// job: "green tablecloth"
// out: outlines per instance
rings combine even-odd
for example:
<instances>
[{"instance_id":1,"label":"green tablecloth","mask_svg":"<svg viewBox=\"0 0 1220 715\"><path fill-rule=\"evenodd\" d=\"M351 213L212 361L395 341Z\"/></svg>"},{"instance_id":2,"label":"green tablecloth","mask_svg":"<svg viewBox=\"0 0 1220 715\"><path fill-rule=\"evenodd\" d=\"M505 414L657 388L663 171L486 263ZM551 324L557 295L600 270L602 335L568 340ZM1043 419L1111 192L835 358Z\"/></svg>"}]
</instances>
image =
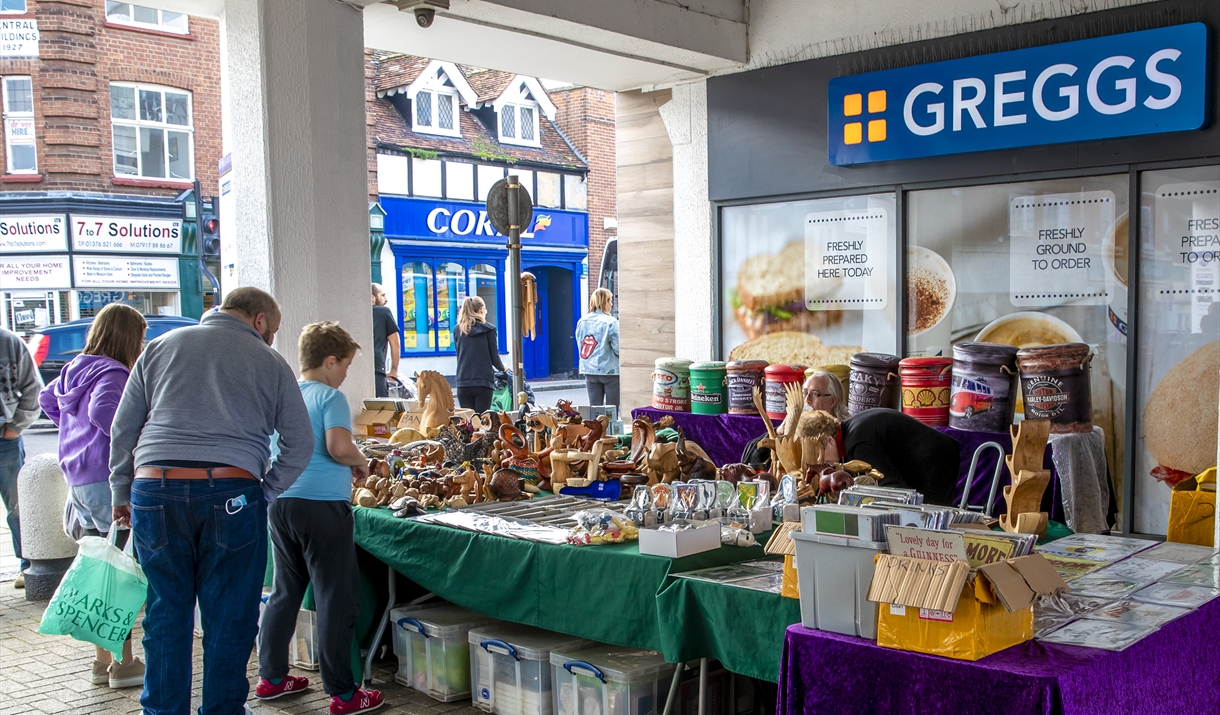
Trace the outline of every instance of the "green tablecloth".
<instances>
[{"instance_id":1,"label":"green tablecloth","mask_svg":"<svg viewBox=\"0 0 1220 715\"><path fill-rule=\"evenodd\" d=\"M662 651L666 640L681 642L682 634L663 635L661 630L703 626L659 616L657 595L665 585L668 574L764 557L761 545L747 548L727 547L679 559L640 555L636 543L582 547L533 543L396 518L385 508L355 510L355 537L358 545L405 576L444 599L485 615L612 644ZM773 643L777 649L782 645L782 628Z\"/></svg>"},{"instance_id":2,"label":"green tablecloth","mask_svg":"<svg viewBox=\"0 0 1220 715\"><path fill-rule=\"evenodd\" d=\"M726 669L739 674L777 683L785 632L788 626L801 621L799 600L775 594L718 583L676 577L661 591L656 600L661 622L662 652L668 662L686 661L703 657L719 659Z\"/></svg>"}]
</instances>

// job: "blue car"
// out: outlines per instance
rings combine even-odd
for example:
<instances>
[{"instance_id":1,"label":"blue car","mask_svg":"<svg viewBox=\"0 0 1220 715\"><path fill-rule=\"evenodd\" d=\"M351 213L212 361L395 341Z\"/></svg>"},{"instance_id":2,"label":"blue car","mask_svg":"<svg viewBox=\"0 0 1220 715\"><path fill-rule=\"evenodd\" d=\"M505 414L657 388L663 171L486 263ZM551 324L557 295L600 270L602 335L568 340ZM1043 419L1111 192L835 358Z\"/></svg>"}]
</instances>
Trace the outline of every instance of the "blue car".
<instances>
[{"instance_id":1,"label":"blue car","mask_svg":"<svg viewBox=\"0 0 1220 715\"><path fill-rule=\"evenodd\" d=\"M91 317L60 324L42 327L31 333L28 339L28 346L45 385L58 378L63 367L84 349L87 334L92 321ZM198 325L198 320L177 316L151 315L145 314L147 324L146 343L176 328Z\"/></svg>"}]
</instances>

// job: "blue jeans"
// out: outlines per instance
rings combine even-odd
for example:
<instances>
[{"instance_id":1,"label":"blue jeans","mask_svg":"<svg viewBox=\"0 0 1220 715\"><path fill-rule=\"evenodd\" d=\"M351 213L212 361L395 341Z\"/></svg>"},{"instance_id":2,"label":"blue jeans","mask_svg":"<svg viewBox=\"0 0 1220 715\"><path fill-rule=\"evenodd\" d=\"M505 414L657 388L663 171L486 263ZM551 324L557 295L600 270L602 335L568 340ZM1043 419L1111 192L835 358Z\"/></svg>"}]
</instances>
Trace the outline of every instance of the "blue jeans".
<instances>
[{"instance_id":1,"label":"blue jeans","mask_svg":"<svg viewBox=\"0 0 1220 715\"><path fill-rule=\"evenodd\" d=\"M149 584L143 642L147 666L141 703L145 715L189 715L191 692L194 606L198 599L203 625L203 681L201 715L241 715L249 692L247 665L257 636L259 604L267 557L267 511L260 483L250 479L164 480L136 478L131 495L133 531L137 553Z\"/></svg>"},{"instance_id":2,"label":"blue jeans","mask_svg":"<svg viewBox=\"0 0 1220 715\"><path fill-rule=\"evenodd\" d=\"M22 437L12 440L0 438L0 496L7 511L7 522L12 537L14 553L20 562L20 567L23 572L30 567L30 562L22 557L19 511L18 476L24 461L24 453Z\"/></svg>"}]
</instances>

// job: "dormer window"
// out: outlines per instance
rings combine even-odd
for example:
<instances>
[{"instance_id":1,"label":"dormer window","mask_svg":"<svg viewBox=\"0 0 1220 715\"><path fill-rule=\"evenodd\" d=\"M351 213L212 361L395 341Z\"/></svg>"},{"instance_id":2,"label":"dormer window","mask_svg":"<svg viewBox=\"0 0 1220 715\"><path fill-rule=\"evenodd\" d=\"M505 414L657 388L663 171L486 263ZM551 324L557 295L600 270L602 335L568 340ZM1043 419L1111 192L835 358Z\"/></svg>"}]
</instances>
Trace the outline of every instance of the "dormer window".
<instances>
[{"instance_id":1,"label":"dormer window","mask_svg":"<svg viewBox=\"0 0 1220 715\"><path fill-rule=\"evenodd\" d=\"M539 145L539 134L537 105L532 104L504 104L499 111L499 137L502 142L535 146Z\"/></svg>"},{"instance_id":2,"label":"dormer window","mask_svg":"<svg viewBox=\"0 0 1220 715\"><path fill-rule=\"evenodd\" d=\"M459 136L458 117L458 96L456 92L433 90L421 90L414 97L413 130L418 132Z\"/></svg>"}]
</instances>

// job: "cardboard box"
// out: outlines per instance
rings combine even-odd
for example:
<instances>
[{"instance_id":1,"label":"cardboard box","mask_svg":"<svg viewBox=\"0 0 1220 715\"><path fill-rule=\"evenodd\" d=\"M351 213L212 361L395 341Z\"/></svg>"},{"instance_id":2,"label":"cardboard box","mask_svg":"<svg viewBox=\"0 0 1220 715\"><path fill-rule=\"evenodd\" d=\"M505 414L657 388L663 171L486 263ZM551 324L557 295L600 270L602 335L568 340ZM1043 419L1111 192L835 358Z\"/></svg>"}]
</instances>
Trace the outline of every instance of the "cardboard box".
<instances>
[{"instance_id":1,"label":"cardboard box","mask_svg":"<svg viewBox=\"0 0 1220 715\"><path fill-rule=\"evenodd\" d=\"M695 527L684 531L662 531L663 526L646 527L639 530L639 554L679 558L706 551L718 549L721 545L721 528L720 523L682 520L674 520L671 524L688 524Z\"/></svg>"},{"instance_id":2,"label":"cardboard box","mask_svg":"<svg viewBox=\"0 0 1220 715\"><path fill-rule=\"evenodd\" d=\"M788 598L799 599L798 576L795 561L795 543L791 536L794 531L798 531L803 527L799 521L783 521L774 531L764 548L765 553L769 555L784 555L781 588L781 595Z\"/></svg>"},{"instance_id":3,"label":"cardboard box","mask_svg":"<svg viewBox=\"0 0 1220 715\"><path fill-rule=\"evenodd\" d=\"M878 556L868 595L869 600L879 603L877 641L881 646L973 661L1033 638L1033 601L1036 596L1051 593L1068 586L1039 553L989 564L971 572L965 562L946 562L887 555Z\"/></svg>"},{"instance_id":4,"label":"cardboard box","mask_svg":"<svg viewBox=\"0 0 1220 715\"><path fill-rule=\"evenodd\" d=\"M367 436L388 437L397 429L400 414L407 409L407 400L393 399L364 399L363 404L363 409L353 421L355 433Z\"/></svg>"}]
</instances>

